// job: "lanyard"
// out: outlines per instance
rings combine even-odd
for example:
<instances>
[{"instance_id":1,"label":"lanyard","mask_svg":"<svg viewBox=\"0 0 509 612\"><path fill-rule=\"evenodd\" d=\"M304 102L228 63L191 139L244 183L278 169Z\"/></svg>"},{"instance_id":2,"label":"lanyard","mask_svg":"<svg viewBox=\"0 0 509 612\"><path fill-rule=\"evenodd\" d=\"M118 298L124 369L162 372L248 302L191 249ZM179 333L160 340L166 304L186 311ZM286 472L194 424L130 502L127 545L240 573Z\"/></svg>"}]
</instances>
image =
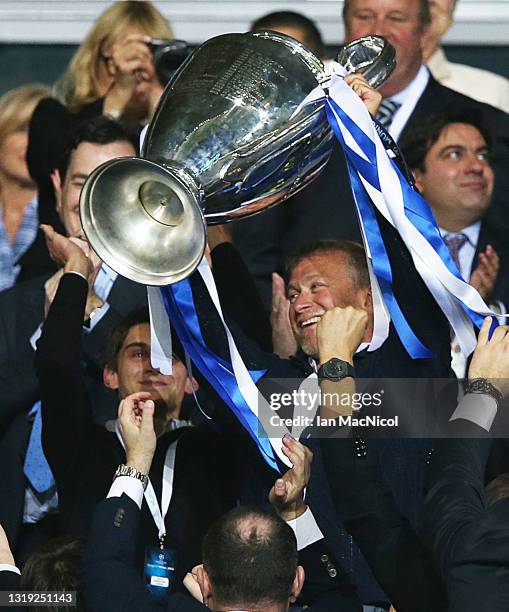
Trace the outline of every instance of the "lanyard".
<instances>
[{"instance_id":1,"label":"lanyard","mask_svg":"<svg viewBox=\"0 0 509 612\"><path fill-rule=\"evenodd\" d=\"M168 448L166 452L163 471L161 505L160 507L152 484L149 477L148 485L144 493L144 496L154 521L158 530L159 541L161 549L164 547L164 539L166 535L165 523L165 519L170 503L173 491L174 470L176 450L178 440L175 440ZM125 451L125 445L120 432L117 419L115 426L115 432Z\"/></svg>"}]
</instances>

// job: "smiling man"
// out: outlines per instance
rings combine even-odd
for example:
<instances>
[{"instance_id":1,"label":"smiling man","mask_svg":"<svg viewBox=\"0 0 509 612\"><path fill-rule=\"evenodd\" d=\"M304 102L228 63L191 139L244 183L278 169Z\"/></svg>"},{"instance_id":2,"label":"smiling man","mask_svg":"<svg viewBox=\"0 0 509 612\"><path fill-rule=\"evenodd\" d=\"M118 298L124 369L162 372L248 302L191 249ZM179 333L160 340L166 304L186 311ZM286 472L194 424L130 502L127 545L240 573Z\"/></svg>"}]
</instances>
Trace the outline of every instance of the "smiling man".
<instances>
[{"instance_id":1,"label":"smiling man","mask_svg":"<svg viewBox=\"0 0 509 612\"><path fill-rule=\"evenodd\" d=\"M104 384L118 392L118 399L123 400L128 394L139 393L155 402L157 445L150 475L153 490L149 487L143 508L143 534L139 542L148 547L157 546L161 537L175 560L177 574L182 575L200 561L201 540L209 524L234 504L229 482L224 482L228 444L221 445L222 437L209 427L185 427L190 424L180 419L184 394L191 394L197 382L189 379L181 346L175 337L172 375L164 375L149 362L151 341L148 308L132 313L114 328L106 343L106 364L103 371ZM38 345L36 364L41 390L42 416L42 446L56 483L62 532L87 535L95 504L105 495L111 483L111 475L118 464L125 464L124 445L116 421L99 426L93 422L90 399L84 387L81 371L81 327L89 294L94 283L95 271L92 258L86 256L82 249L67 237L46 230L49 250L53 257L64 263L63 274L48 313Z\"/></svg>"},{"instance_id":2,"label":"smiling man","mask_svg":"<svg viewBox=\"0 0 509 612\"><path fill-rule=\"evenodd\" d=\"M486 217L490 208L495 179L491 161L491 139L478 113L473 111L455 111L438 116L432 116L406 135L401 144L407 162L414 174L417 186L432 208L442 235L460 272L490 305L496 312L505 313L509 298L509 259L504 232L500 232L486 226ZM453 342L453 367L459 378L465 375L466 357L461 354L458 344Z\"/></svg>"},{"instance_id":3,"label":"smiling man","mask_svg":"<svg viewBox=\"0 0 509 612\"><path fill-rule=\"evenodd\" d=\"M345 27L345 37L347 42L367 35L374 34L386 37L396 50L396 68L390 78L379 90L385 98L390 97L404 90L417 77L422 65L422 52L423 38L427 31L430 21L430 16L428 0L347 0L344 2L343 15Z\"/></svg>"}]
</instances>

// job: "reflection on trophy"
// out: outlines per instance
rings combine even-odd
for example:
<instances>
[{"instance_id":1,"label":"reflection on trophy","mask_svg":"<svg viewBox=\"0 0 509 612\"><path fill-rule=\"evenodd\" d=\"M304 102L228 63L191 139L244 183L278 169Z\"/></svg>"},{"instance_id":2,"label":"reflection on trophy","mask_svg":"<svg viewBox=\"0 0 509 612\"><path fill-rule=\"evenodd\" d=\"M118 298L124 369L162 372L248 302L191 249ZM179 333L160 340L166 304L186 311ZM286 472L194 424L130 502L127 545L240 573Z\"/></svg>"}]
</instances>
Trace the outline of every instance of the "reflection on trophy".
<instances>
[{"instance_id":1,"label":"reflection on trophy","mask_svg":"<svg viewBox=\"0 0 509 612\"><path fill-rule=\"evenodd\" d=\"M105 263L125 277L149 285L164 285L179 281L191 274L202 258L206 242L206 224L216 224L255 214L280 202L302 189L322 170L332 151L333 136L321 100L302 107L301 103L316 86L327 82L328 76L320 60L302 45L288 36L271 32L228 34L208 40L190 56L167 86L146 134L140 158L123 158L106 162L89 176L82 191L80 205L83 228L93 248ZM369 36L347 45L340 55L340 62L350 71L362 71L371 83L378 86L390 75L394 66L394 49L382 38Z\"/></svg>"}]
</instances>

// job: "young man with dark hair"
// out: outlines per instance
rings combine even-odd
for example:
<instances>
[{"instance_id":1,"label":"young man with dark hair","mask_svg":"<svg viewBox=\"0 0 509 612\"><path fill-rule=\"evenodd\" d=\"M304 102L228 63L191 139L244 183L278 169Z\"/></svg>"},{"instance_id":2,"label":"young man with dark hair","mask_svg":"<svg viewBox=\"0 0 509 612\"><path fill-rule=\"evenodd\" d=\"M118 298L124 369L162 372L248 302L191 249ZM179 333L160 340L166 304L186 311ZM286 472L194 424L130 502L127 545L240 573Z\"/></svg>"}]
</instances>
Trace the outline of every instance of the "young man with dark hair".
<instances>
[{"instance_id":1,"label":"young man with dark hair","mask_svg":"<svg viewBox=\"0 0 509 612\"><path fill-rule=\"evenodd\" d=\"M0 413L0 429L16 416L0 445L0 455L5 471L0 488L0 496L7 501L0 506L0 519L21 562L39 539L44 539L58 533L58 517L55 513L57 504L55 486L50 472L44 465L40 448L40 418L39 385L34 366L34 352L45 315L53 300L65 263L59 260L60 269L51 276L45 275L23 283L0 295L0 391L2 398ZM79 212L79 200L81 188L89 173L102 163L118 157L135 155L136 150L130 133L114 121L105 117L98 117L79 127L69 147L68 162L52 173L58 211L70 240L90 256L94 266L94 281L87 293L85 312L79 329L83 339L80 367L87 391L91 395L95 419L101 423L115 416L116 396L103 385L100 357L106 334L114 325L131 311L146 302L146 288L121 277L101 262L90 249L83 232ZM54 233L51 227L43 226L50 241Z\"/></svg>"},{"instance_id":2,"label":"young man with dark hair","mask_svg":"<svg viewBox=\"0 0 509 612\"><path fill-rule=\"evenodd\" d=\"M0 411L0 431L5 428L10 419L17 414L31 409L38 396L38 385L33 364L35 343L44 314L53 298L55 290L62 273L61 269L52 275L45 275L23 283L0 295L0 392L3 398ZM114 121L105 117L99 117L79 127L68 149L67 161L51 174L56 195L58 212L69 237L79 242L87 252L89 248L82 230L79 212L79 198L82 186L89 173L102 163L116 157L134 155L136 150L130 133ZM103 421L115 414L115 398L111 395L107 396L103 390L98 363L105 335L110 328L133 309L146 302L146 291L144 287L120 277L94 256L95 264L98 268L95 286L87 305L87 315L93 315L84 330L84 362L89 388L102 399L95 404L98 419Z\"/></svg>"},{"instance_id":3,"label":"young man with dark hair","mask_svg":"<svg viewBox=\"0 0 509 612\"><path fill-rule=\"evenodd\" d=\"M459 271L491 306L495 311L504 314L509 300L509 255L505 233L487 227L486 219L491 205L495 179L491 159L491 141L489 133L477 111L461 109L430 117L405 135L401 145L405 158L415 177L416 185L432 209L444 240ZM453 342L453 366L458 378L464 378L467 358L460 352L457 342Z\"/></svg>"},{"instance_id":4,"label":"young man with dark hair","mask_svg":"<svg viewBox=\"0 0 509 612\"><path fill-rule=\"evenodd\" d=\"M208 609L219 612L246 610L257 612L286 612L290 603L295 602L305 584L303 564L308 575L309 589L303 602L309 603L309 610L359 612L362 606L354 599L345 599L339 587L340 581L328 550L304 500L304 490L310 478L312 454L305 446L288 436L283 439L283 451L293 466L273 484L268 497L279 516L256 507L239 507L231 510L211 525L203 541L203 565L196 566L183 582L194 597L205 604L206 608L182 595L176 585L169 595L166 610L198 611ZM134 538L140 522L140 511L143 489L139 479L133 475L116 477L107 497L96 508L84 565L85 595L88 605L96 612L161 609L160 605L153 603L134 569ZM153 419L154 406L139 393L124 399L119 410L119 421L126 445L126 463L138 472L145 475L150 472L156 441Z\"/></svg>"},{"instance_id":5,"label":"young man with dark hair","mask_svg":"<svg viewBox=\"0 0 509 612\"><path fill-rule=\"evenodd\" d=\"M223 475L227 462L221 436L207 427L183 427L179 419L183 396L191 393L193 384L182 361L174 354L172 375L164 375L150 364L151 336L146 310L134 314L110 336L109 359L103 373L105 385L116 391L120 400L133 393L142 393L153 401L156 407L155 423L158 439L154 462L150 477L158 505L165 494L168 464L173 475L169 505L161 508L162 524L158 520L152 502L144 504L144 532L140 542L140 556L144 545L157 545L159 536L164 533L165 546L178 552L177 574L182 575L199 560L201 539L209 523L234 504L229 482L224 481ZM80 365L81 357L81 326L85 311L88 294L94 278L93 262L80 247L64 236L54 233L51 237L50 252L65 264L56 295L49 309L36 355L36 365L40 382L42 409L42 444L44 453L55 479L62 533L86 535L94 506L108 491L112 473L117 465L126 463L123 442L116 422L109 422L106 427L93 423L91 401L84 386Z\"/></svg>"}]
</instances>

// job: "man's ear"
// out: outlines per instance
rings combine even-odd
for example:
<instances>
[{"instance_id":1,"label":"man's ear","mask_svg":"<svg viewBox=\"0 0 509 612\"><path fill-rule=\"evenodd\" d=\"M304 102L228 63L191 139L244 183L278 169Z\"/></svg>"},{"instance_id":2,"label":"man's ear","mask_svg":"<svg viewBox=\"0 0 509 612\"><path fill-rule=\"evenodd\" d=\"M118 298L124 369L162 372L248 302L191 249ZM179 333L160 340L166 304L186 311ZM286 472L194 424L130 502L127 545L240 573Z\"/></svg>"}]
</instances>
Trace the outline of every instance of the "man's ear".
<instances>
[{"instance_id":1,"label":"man's ear","mask_svg":"<svg viewBox=\"0 0 509 612\"><path fill-rule=\"evenodd\" d=\"M370 289L369 287L365 294L363 307L370 313L373 309L373 303L371 287Z\"/></svg>"},{"instance_id":2,"label":"man's ear","mask_svg":"<svg viewBox=\"0 0 509 612\"><path fill-rule=\"evenodd\" d=\"M119 387L118 376L117 372L113 370L106 365L103 370L103 382L106 387L113 390L117 390Z\"/></svg>"},{"instance_id":3,"label":"man's ear","mask_svg":"<svg viewBox=\"0 0 509 612\"><path fill-rule=\"evenodd\" d=\"M297 599L302 589L304 584L305 576L304 568L299 565L296 570L296 573L292 587L292 591L289 599L290 603L294 603Z\"/></svg>"},{"instance_id":4,"label":"man's ear","mask_svg":"<svg viewBox=\"0 0 509 612\"><path fill-rule=\"evenodd\" d=\"M194 390L194 392L198 391L199 387L199 384L193 376L192 381L190 381L189 376L188 378L187 376L185 385L184 390L186 394L192 394Z\"/></svg>"},{"instance_id":5,"label":"man's ear","mask_svg":"<svg viewBox=\"0 0 509 612\"><path fill-rule=\"evenodd\" d=\"M421 194L423 193L423 185L422 181L423 177L423 173L422 171L418 169L414 169L412 172L414 178L415 184L416 187Z\"/></svg>"},{"instance_id":6,"label":"man's ear","mask_svg":"<svg viewBox=\"0 0 509 612\"><path fill-rule=\"evenodd\" d=\"M55 195L56 203L56 209L58 214L61 215L62 186L62 182L60 173L58 169L55 169L51 172L50 177L52 182Z\"/></svg>"},{"instance_id":7,"label":"man's ear","mask_svg":"<svg viewBox=\"0 0 509 612\"><path fill-rule=\"evenodd\" d=\"M207 606L209 601L212 597L212 593L210 579L206 570L202 565L197 568L196 573L196 577L202 594L203 602Z\"/></svg>"}]
</instances>

